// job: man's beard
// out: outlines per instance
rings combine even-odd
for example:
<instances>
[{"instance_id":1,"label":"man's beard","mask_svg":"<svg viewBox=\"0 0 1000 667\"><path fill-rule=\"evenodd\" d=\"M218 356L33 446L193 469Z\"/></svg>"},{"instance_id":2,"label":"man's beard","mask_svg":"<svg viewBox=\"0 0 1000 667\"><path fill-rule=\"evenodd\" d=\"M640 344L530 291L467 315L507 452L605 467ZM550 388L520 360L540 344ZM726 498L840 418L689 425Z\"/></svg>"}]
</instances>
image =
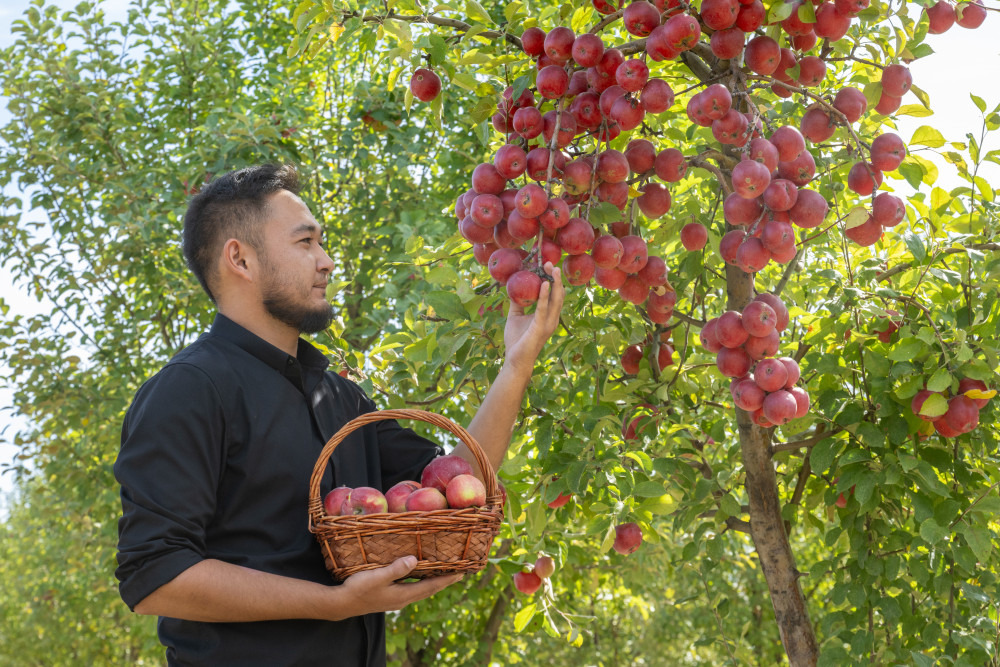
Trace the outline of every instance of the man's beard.
<instances>
[{"instance_id":1,"label":"man's beard","mask_svg":"<svg viewBox=\"0 0 1000 667\"><path fill-rule=\"evenodd\" d=\"M322 306L313 307L300 303L294 297L290 281L283 280L272 267L268 267L268 281L264 290L263 305L268 313L277 320L296 329L301 333L310 334L320 332L327 328L334 318L333 306L327 302Z\"/></svg>"}]
</instances>

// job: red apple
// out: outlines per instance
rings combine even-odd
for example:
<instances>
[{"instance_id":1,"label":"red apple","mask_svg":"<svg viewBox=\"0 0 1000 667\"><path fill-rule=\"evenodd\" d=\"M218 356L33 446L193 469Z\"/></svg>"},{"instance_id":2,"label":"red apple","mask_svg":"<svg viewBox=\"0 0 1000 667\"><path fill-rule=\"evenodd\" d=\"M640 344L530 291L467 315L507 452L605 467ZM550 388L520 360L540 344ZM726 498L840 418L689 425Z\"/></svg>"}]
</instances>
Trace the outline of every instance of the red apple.
<instances>
[{"instance_id":1,"label":"red apple","mask_svg":"<svg viewBox=\"0 0 1000 667\"><path fill-rule=\"evenodd\" d=\"M554 500L547 504L549 508L556 509L560 508L567 504L572 498L572 494L566 494L560 493L555 500Z\"/></svg>"},{"instance_id":2,"label":"red apple","mask_svg":"<svg viewBox=\"0 0 1000 667\"><path fill-rule=\"evenodd\" d=\"M633 522L629 522L615 527L616 536L613 546L614 550L620 554L627 555L632 553L638 549L642 542L642 534L641 530L637 524Z\"/></svg>"},{"instance_id":3,"label":"red apple","mask_svg":"<svg viewBox=\"0 0 1000 667\"><path fill-rule=\"evenodd\" d=\"M767 420L776 425L781 425L794 418L798 409L798 404L794 396L789 392L783 389L779 390L769 394L765 397L762 408L763 414Z\"/></svg>"},{"instance_id":4,"label":"red apple","mask_svg":"<svg viewBox=\"0 0 1000 667\"><path fill-rule=\"evenodd\" d=\"M541 556L536 560L533 571L536 575L543 579L548 578L555 572L555 564L553 559L548 556Z\"/></svg>"},{"instance_id":5,"label":"red apple","mask_svg":"<svg viewBox=\"0 0 1000 667\"><path fill-rule=\"evenodd\" d=\"M352 489L346 486L340 486L328 492L324 498L324 509L327 515L333 516L337 516L341 515L341 508L344 501L348 496Z\"/></svg>"},{"instance_id":6,"label":"red apple","mask_svg":"<svg viewBox=\"0 0 1000 667\"><path fill-rule=\"evenodd\" d=\"M414 97L424 102L428 102L432 100L440 93L441 87L441 81L437 74L430 70L425 68L420 68L415 70L411 78L410 89Z\"/></svg>"},{"instance_id":7,"label":"red apple","mask_svg":"<svg viewBox=\"0 0 1000 667\"><path fill-rule=\"evenodd\" d=\"M413 491L408 497L405 503L405 509L407 512L416 511L431 511L447 509L448 503L444 495L437 488L425 487Z\"/></svg>"},{"instance_id":8,"label":"red apple","mask_svg":"<svg viewBox=\"0 0 1000 667\"><path fill-rule=\"evenodd\" d=\"M540 577L533 572L522 572L515 573L513 578L514 584L518 591L526 595L532 595L542 586L542 581Z\"/></svg>"},{"instance_id":9,"label":"red apple","mask_svg":"<svg viewBox=\"0 0 1000 667\"><path fill-rule=\"evenodd\" d=\"M708 237L708 232L705 226L699 223L692 223L686 225L681 229L680 238L682 245L689 251L695 251L703 249L707 243Z\"/></svg>"},{"instance_id":10,"label":"red apple","mask_svg":"<svg viewBox=\"0 0 1000 667\"><path fill-rule=\"evenodd\" d=\"M462 457L455 455L446 455L435 458L423 470L420 482L422 487L436 488L439 492L444 493L449 482L458 475L472 475L471 465Z\"/></svg>"},{"instance_id":11,"label":"red apple","mask_svg":"<svg viewBox=\"0 0 1000 667\"><path fill-rule=\"evenodd\" d=\"M958 390L961 395L973 390L977 391L986 392L989 390L986 384L982 381L970 378L964 378L960 380ZM988 398L970 398L980 410L986 406L990 399Z\"/></svg>"},{"instance_id":12,"label":"red apple","mask_svg":"<svg viewBox=\"0 0 1000 667\"><path fill-rule=\"evenodd\" d=\"M943 418L951 428L959 433L966 433L974 429L978 425L979 417L979 409L974 401L962 394L949 398L948 405L948 409Z\"/></svg>"},{"instance_id":13,"label":"red apple","mask_svg":"<svg viewBox=\"0 0 1000 667\"><path fill-rule=\"evenodd\" d=\"M385 495L389 512L396 513L405 511L406 501L410 494L422 487L417 481L401 481L388 490Z\"/></svg>"},{"instance_id":14,"label":"red apple","mask_svg":"<svg viewBox=\"0 0 1000 667\"><path fill-rule=\"evenodd\" d=\"M341 515L366 515L386 512L388 507L385 496L379 491L371 487L358 487L351 490L341 504Z\"/></svg>"},{"instance_id":15,"label":"red apple","mask_svg":"<svg viewBox=\"0 0 1000 667\"><path fill-rule=\"evenodd\" d=\"M456 509L462 509L475 506L484 506L486 501L486 490L482 481L470 474L462 474L454 477L448 482L445 494L449 507Z\"/></svg>"},{"instance_id":16,"label":"red apple","mask_svg":"<svg viewBox=\"0 0 1000 667\"><path fill-rule=\"evenodd\" d=\"M924 389L918 391L911 401L911 410L913 414L922 420L930 422L938 421L943 415L932 417L920 413L926 400L937 393Z\"/></svg>"},{"instance_id":17,"label":"red apple","mask_svg":"<svg viewBox=\"0 0 1000 667\"><path fill-rule=\"evenodd\" d=\"M519 306L526 307L536 302L540 293L541 283L541 278L533 272L528 270L519 270L510 276L506 285L508 297Z\"/></svg>"}]
</instances>

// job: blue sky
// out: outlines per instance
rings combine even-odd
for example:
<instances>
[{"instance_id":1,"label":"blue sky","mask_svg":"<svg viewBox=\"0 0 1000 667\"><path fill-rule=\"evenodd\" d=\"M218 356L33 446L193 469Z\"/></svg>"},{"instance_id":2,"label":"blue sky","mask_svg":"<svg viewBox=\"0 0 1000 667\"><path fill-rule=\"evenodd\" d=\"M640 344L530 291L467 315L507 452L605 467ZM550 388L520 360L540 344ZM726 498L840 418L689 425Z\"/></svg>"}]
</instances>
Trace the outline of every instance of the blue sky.
<instances>
[{"instance_id":1,"label":"blue sky","mask_svg":"<svg viewBox=\"0 0 1000 667\"><path fill-rule=\"evenodd\" d=\"M995 74L1000 71L1000 43L996 39L1000 26L1000 18L992 12L983 26L977 30L965 30L956 26L943 35L929 37L928 42L937 53L911 64L914 84L929 93L935 116L927 118L900 117L897 133L908 141L916 128L926 123L937 127L949 141L963 141L967 132L979 133L982 118L969 96L970 91L982 97L991 111L1000 101L1000 89ZM12 284L12 277L0 268L0 285L4 285L3 296L14 312L29 314L40 312L42 306L23 289L5 287ZM12 21L20 17L29 5L28 0L5 0L0 6L0 47L6 47L15 41L10 29ZM932 154L923 151L924 156L937 162L941 171L940 186L949 189L959 184L952 168ZM129 5L128 0L104 0L102 4L111 21L123 18ZM10 393L0 388L0 432L6 426L13 426L9 408L13 399ZM0 518L5 515L3 497L11 488L11 476L0 476ZM992 164L980 173L991 183L1000 182L1000 168ZM13 447L0 443L0 465L10 461L16 452ZM66 8L74 7L78 0L50 0L50 4ZM3 105L0 109L0 123L6 124L10 117ZM917 103L911 94L904 99L904 104ZM995 139L983 149L1000 148ZM34 219L39 219L40 213L29 214ZM12 195L18 194L9 190L5 194ZM895 187L899 182L889 181Z\"/></svg>"}]
</instances>

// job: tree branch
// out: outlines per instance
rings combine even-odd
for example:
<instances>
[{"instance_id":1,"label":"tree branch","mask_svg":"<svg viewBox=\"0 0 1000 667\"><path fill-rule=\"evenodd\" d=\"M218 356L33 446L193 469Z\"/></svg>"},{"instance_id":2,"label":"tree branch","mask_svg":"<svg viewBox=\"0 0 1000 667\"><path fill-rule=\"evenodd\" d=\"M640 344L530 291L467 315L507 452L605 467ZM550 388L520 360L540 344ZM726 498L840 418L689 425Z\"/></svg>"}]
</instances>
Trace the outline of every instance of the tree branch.
<instances>
[{"instance_id":1,"label":"tree branch","mask_svg":"<svg viewBox=\"0 0 1000 667\"><path fill-rule=\"evenodd\" d=\"M452 28L460 32L466 32L471 29L471 25L460 20L428 15L409 15L397 14L391 11L386 16L376 15L361 16L358 11L341 11L341 20L343 21L349 18L359 18L364 22L382 22L388 18L413 23L426 23L443 27ZM509 33L486 30L476 35L491 38L504 38L519 49L523 49L520 38Z\"/></svg>"},{"instance_id":2,"label":"tree branch","mask_svg":"<svg viewBox=\"0 0 1000 667\"><path fill-rule=\"evenodd\" d=\"M790 451L803 448L810 448L827 437L830 437L843 430L840 426L830 431L825 431L819 432L807 438L791 442L771 444L770 450L772 454L784 451Z\"/></svg>"},{"instance_id":3,"label":"tree branch","mask_svg":"<svg viewBox=\"0 0 1000 667\"><path fill-rule=\"evenodd\" d=\"M941 257L952 254L964 253L967 250L989 250L996 251L1000 250L1000 243L982 243L978 244L966 244L960 247L951 247L943 250L937 255ZM876 281L881 282L886 280L914 266L914 262L908 262L897 265L886 271L881 273L876 276Z\"/></svg>"}]
</instances>

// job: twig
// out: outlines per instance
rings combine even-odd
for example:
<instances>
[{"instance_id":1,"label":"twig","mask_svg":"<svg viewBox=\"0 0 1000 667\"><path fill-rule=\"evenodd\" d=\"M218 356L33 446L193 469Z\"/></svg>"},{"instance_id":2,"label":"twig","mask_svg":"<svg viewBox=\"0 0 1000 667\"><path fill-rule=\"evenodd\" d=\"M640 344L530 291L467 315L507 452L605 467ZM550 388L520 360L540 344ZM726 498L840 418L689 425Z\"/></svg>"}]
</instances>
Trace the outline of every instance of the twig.
<instances>
[{"instance_id":1,"label":"twig","mask_svg":"<svg viewBox=\"0 0 1000 667\"><path fill-rule=\"evenodd\" d=\"M791 442L771 444L770 450L772 454L784 451L789 451L804 448L810 448L819 442L838 433L844 429L837 427L830 431L824 431L807 438Z\"/></svg>"}]
</instances>

